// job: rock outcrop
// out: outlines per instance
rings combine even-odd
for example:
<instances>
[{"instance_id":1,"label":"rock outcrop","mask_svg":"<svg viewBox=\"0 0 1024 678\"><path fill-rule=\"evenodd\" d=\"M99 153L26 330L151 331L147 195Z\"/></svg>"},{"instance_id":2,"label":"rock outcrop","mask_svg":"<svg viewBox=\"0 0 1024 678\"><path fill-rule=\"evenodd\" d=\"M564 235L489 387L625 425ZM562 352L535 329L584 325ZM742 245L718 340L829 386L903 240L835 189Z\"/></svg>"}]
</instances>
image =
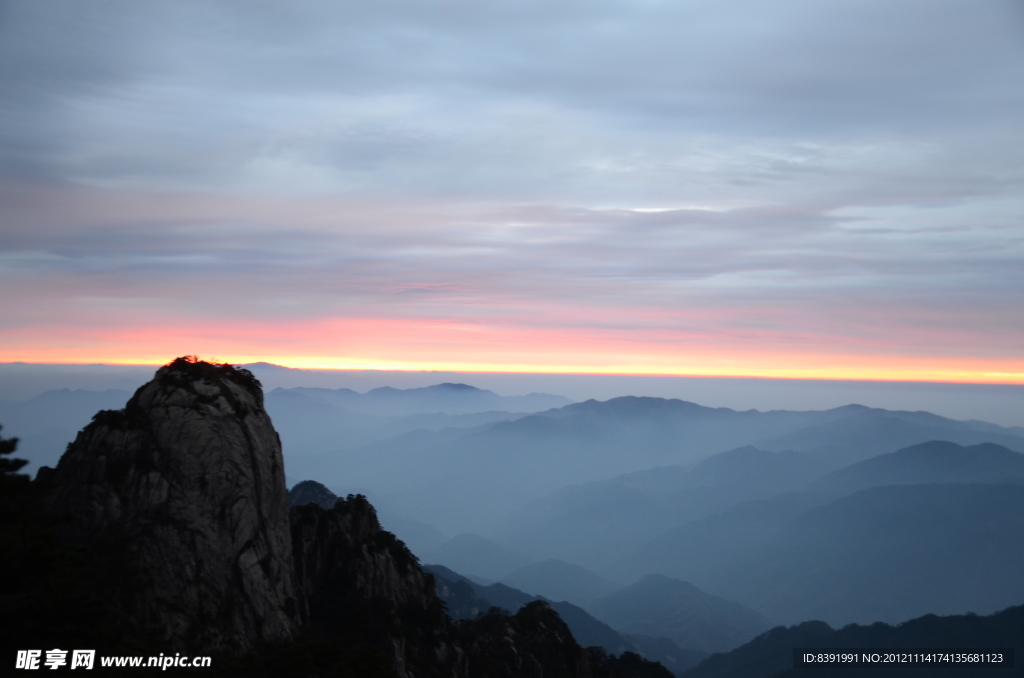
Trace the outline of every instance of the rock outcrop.
<instances>
[{"instance_id":1,"label":"rock outcrop","mask_svg":"<svg viewBox=\"0 0 1024 678\"><path fill-rule=\"evenodd\" d=\"M311 479L297 483L288 493L288 507L295 507L314 504L324 509L329 509L333 508L339 497L322 484Z\"/></svg>"},{"instance_id":2,"label":"rock outcrop","mask_svg":"<svg viewBox=\"0 0 1024 678\"><path fill-rule=\"evenodd\" d=\"M458 623L460 639L466 655L464 670L466 676L485 676L489 678L545 678L549 676L564 676L568 678L616 678L622 675L610 666L606 653L599 648L581 648L564 622L548 603L535 600L522 608L513 616L496 609L474 620L465 620Z\"/></svg>"},{"instance_id":3,"label":"rock outcrop","mask_svg":"<svg viewBox=\"0 0 1024 678\"><path fill-rule=\"evenodd\" d=\"M671 678L672 674L661 665L627 652L617 659L600 648L582 648L556 610L543 600L530 602L513 615L496 607L475 618L452 621L436 591L435 576L424 571L402 542L380 527L373 506L361 495L350 495L326 511L313 502L292 509L292 533L298 597L311 632L351 651L361 647L380 648L390 671L399 678L420 678L428 676L455 678Z\"/></svg>"},{"instance_id":4,"label":"rock outcrop","mask_svg":"<svg viewBox=\"0 0 1024 678\"><path fill-rule=\"evenodd\" d=\"M300 617L296 601L281 445L264 407L260 384L248 371L181 357L157 371L153 380L138 389L122 411L101 411L69 446L54 472L39 474L51 488L47 500L51 506L71 516L70 537L103 555L110 615L123 637L173 651L240 656L265 641L288 640L298 632Z\"/></svg>"},{"instance_id":5,"label":"rock outcrop","mask_svg":"<svg viewBox=\"0 0 1024 678\"><path fill-rule=\"evenodd\" d=\"M427 675L452 675L458 662L452 627L441 600L436 596L434 579L420 568L417 560L395 536L381 528L374 509L362 495L349 495L328 511L313 503L291 509L292 538L298 599L304 617L315 632L334 638L351 647L366 645L382 648L400 678Z\"/></svg>"}]
</instances>

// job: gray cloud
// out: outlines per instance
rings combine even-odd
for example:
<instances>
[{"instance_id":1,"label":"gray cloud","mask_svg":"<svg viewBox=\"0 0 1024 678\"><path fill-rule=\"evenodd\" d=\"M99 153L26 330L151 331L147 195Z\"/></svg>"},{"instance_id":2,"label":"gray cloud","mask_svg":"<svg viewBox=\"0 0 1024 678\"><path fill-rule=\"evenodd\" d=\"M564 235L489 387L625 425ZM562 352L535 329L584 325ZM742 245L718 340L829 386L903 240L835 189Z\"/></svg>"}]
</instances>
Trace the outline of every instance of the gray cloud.
<instances>
[{"instance_id":1,"label":"gray cloud","mask_svg":"<svg viewBox=\"0 0 1024 678\"><path fill-rule=\"evenodd\" d=\"M1022 25L1010 2L860 2L696 3L599 2L582 4L437 2L265 3L8 2L0 40L6 133L2 143L9 165L86 182L236 187L287 190L453 193L467 197L551 199L553 194L587 200L613 189L625 174L624 197L662 197L694 174L706 174L709 153L720 156L719 175L732 173L728 163L762 165L760 177L738 176L737 182L784 181L816 167L801 164L801 149L818 146L823 167L851 152L884 167L889 157L870 157L870 147L935 143L951 154L975 145L981 127L994 137L1019 136L1024 48ZM766 147L778 157L765 168Z\"/></svg>"},{"instance_id":2,"label":"gray cloud","mask_svg":"<svg viewBox=\"0 0 1024 678\"><path fill-rule=\"evenodd\" d=\"M871 307L918 343L937 332L971 323L1006 352L1021 335L1024 241L1024 15L1011 1L920 0L616 2L174 2L12 0L0 5L0 273L9 303L26 309L42 299L144 297L156 305L238 309L238 313L351 313L465 315L517 313L521 322L551 323L541 307L578 308L584 323L612 323L600 309L635 309L650 314L620 320L638 327L655 326L685 308L733 308L767 327L788 322L832 324L851 337L872 323ZM802 320L777 311L801 308Z\"/></svg>"}]
</instances>

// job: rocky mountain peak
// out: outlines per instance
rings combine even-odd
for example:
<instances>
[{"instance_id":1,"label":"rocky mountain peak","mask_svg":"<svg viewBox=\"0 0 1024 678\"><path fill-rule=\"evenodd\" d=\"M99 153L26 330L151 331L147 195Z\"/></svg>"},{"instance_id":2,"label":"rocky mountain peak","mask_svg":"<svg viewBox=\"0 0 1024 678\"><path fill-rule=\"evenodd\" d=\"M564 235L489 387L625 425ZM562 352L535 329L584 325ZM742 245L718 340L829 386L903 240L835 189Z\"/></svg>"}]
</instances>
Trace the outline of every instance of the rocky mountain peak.
<instances>
[{"instance_id":1,"label":"rocky mountain peak","mask_svg":"<svg viewBox=\"0 0 1024 678\"><path fill-rule=\"evenodd\" d=\"M55 471L47 475L49 504L71 516L70 536L100 550L117 576L108 581L110 606L128 636L183 651L193 649L240 655L263 641L291 639L298 629L287 501L280 441L263 406L261 384L246 370L189 357L177 359L158 370L153 380L139 388L123 409L101 411L67 448Z\"/></svg>"},{"instance_id":2,"label":"rocky mountain peak","mask_svg":"<svg viewBox=\"0 0 1024 678\"><path fill-rule=\"evenodd\" d=\"M339 497L322 484L312 480L306 480L296 484L288 493L288 503L290 507L303 506L309 504L315 504L326 510L333 508Z\"/></svg>"}]
</instances>

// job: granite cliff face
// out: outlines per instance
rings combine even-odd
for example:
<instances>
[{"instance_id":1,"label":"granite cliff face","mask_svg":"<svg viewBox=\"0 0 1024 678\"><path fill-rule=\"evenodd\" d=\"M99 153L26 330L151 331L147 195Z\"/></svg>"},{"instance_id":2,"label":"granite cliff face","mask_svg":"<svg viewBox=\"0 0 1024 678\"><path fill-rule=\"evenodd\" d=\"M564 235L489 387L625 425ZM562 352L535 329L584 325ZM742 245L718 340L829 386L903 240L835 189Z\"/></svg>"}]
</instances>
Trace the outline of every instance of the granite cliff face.
<instances>
[{"instance_id":1,"label":"granite cliff face","mask_svg":"<svg viewBox=\"0 0 1024 678\"><path fill-rule=\"evenodd\" d=\"M341 639L350 646L367 645L382 648L397 675L401 678L423 675L455 675L459 654L443 603L435 594L433 577L423 572L417 560L397 538L381 528L374 510L364 496L350 496L346 499L339 499L332 509L326 510L314 503L292 508L291 520L297 594L302 612L312 631Z\"/></svg>"},{"instance_id":2,"label":"granite cliff face","mask_svg":"<svg viewBox=\"0 0 1024 678\"><path fill-rule=\"evenodd\" d=\"M70 516L69 536L106 557L110 615L125 637L157 644L164 650L241 655L264 641L287 640L295 635L301 622L294 592L291 544L280 441L263 407L261 386L247 371L181 357L158 371L153 380L139 389L121 411L100 411L69 447L54 471L39 474L49 488L47 502Z\"/></svg>"}]
</instances>

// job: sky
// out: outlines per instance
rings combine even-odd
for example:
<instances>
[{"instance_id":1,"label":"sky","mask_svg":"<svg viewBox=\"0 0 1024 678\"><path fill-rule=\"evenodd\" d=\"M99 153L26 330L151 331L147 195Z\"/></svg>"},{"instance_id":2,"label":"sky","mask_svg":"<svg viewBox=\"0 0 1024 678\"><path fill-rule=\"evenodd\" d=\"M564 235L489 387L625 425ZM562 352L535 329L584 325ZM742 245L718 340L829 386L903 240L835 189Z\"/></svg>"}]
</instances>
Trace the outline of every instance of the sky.
<instances>
[{"instance_id":1,"label":"sky","mask_svg":"<svg viewBox=\"0 0 1024 678\"><path fill-rule=\"evenodd\" d=\"M159 364L187 353L239 363L265 361L295 367L1024 383L1024 3L1009 0L551 1L216 1L0 0L0 362Z\"/></svg>"}]
</instances>

